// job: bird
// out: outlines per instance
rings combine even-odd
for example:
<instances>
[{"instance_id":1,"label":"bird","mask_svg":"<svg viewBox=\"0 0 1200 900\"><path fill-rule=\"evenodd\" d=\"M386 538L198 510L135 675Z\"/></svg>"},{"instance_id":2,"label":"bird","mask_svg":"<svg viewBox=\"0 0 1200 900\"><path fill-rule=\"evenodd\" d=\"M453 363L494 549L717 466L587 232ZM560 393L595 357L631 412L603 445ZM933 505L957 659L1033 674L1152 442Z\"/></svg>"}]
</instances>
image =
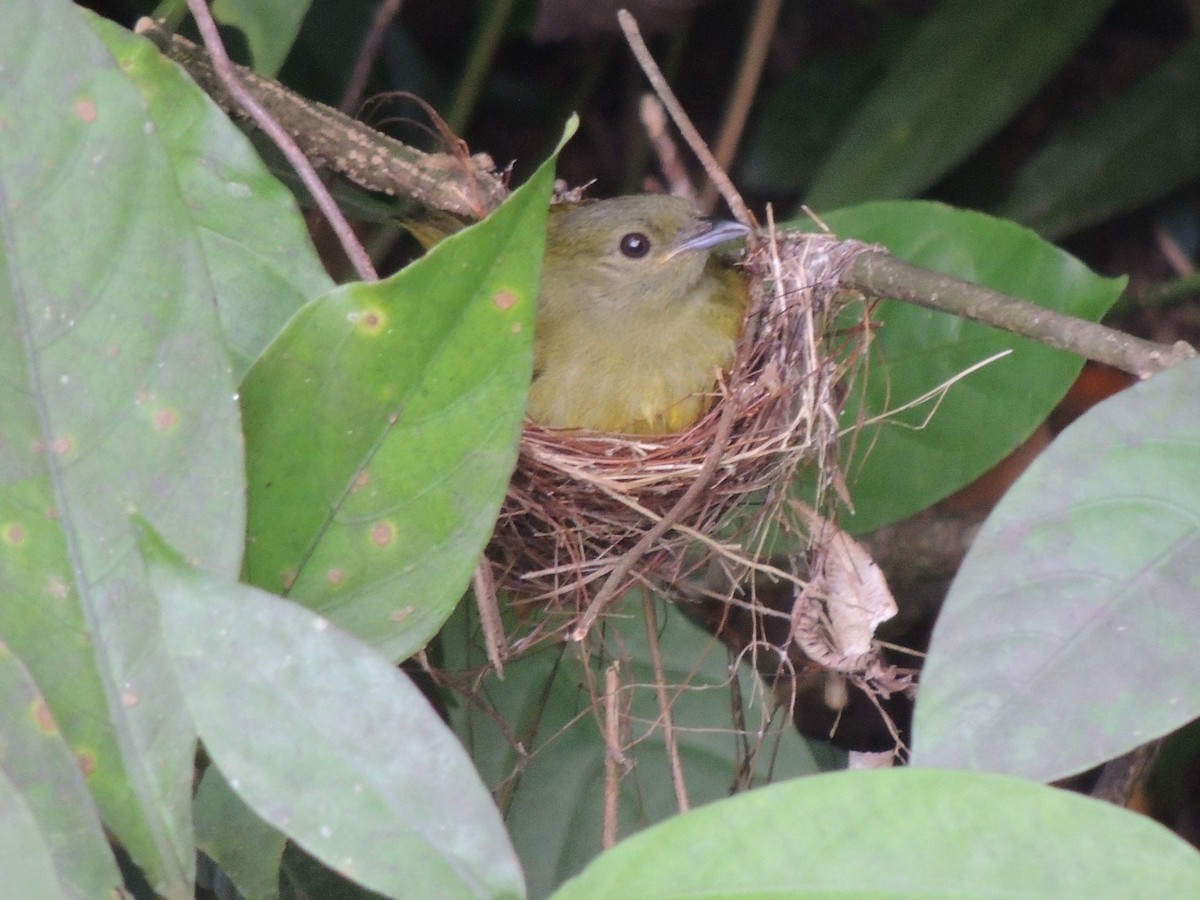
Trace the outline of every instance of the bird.
<instances>
[{"instance_id":1,"label":"bird","mask_svg":"<svg viewBox=\"0 0 1200 900\"><path fill-rule=\"evenodd\" d=\"M750 229L740 223L703 217L687 200L667 195L639 194L600 200L560 204L550 208L534 338L534 373L526 414L538 424L553 428L646 435L684 431L710 407L719 373L731 364L748 302L747 277L716 251L721 245L745 236Z\"/></svg>"}]
</instances>

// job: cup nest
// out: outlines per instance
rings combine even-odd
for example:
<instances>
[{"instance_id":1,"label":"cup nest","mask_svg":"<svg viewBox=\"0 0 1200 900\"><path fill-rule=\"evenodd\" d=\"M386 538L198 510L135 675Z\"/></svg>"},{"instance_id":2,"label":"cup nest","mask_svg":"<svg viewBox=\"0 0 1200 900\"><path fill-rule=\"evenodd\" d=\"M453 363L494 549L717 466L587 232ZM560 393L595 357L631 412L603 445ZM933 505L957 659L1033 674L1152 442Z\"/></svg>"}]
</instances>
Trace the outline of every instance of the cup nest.
<instances>
[{"instance_id":1,"label":"cup nest","mask_svg":"<svg viewBox=\"0 0 1200 900\"><path fill-rule=\"evenodd\" d=\"M728 585L760 566L769 529L798 530L801 547L811 536L802 516L789 515L791 487L804 467L813 467L818 494L836 482L836 449L847 374L870 337L866 326L837 331L834 323L847 305L862 299L843 287L843 275L858 254L875 247L826 235L791 232L750 239L742 265L748 274L751 301L732 367L717 385L712 408L685 432L648 438L526 427L518 461L487 555L496 583L514 592L519 609L544 611L531 632L511 646L515 649L564 631L581 638L611 600L635 585L671 585L717 560L728 574Z\"/></svg>"}]
</instances>

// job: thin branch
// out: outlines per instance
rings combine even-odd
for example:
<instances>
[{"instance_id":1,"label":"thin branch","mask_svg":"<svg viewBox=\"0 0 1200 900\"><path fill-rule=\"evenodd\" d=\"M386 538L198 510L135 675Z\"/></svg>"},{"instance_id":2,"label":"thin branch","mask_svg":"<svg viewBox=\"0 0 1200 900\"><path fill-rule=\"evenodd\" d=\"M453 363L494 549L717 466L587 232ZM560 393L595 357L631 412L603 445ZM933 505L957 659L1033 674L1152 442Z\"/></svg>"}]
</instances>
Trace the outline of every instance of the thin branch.
<instances>
[{"instance_id":1,"label":"thin branch","mask_svg":"<svg viewBox=\"0 0 1200 900\"><path fill-rule=\"evenodd\" d=\"M446 119L452 129L459 134L464 132L477 102L501 41L505 34L514 6L514 0L496 0L480 7L485 11L485 18L476 34L468 57L466 69L459 80Z\"/></svg>"},{"instance_id":2,"label":"thin branch","mask_svg":"<svg viewBox=\"0 0 1200 900\"><path fill-rule=\"evenodd\" d=\"M679 812L686 812L691 809L673 725L672 703L668 696L654 600L650 592L643 591L644 622L646 629L656 691L663 731L664 745L670 769Z\"/></svg>"},{"instance_id":3,"label":"thin branch","mask_svg":"<svg viewBox=\"0 0 1200 900\"><path fill-rule=\"evenodd\" d=\"M857 255L849 269L846 286L882 298L891 298L970 319L1109 365L1144 378L1197 355L1196 350L1183 341L1170 346L1141 339L1096 323L1057 312L1028 301L904 262L883 251L868 251Z\"/></svg>"},{"instance_id":4,"label":"thin branch","mask_svg":"<svg viewBox=\"0 0 1200 900\"><path fill-rule=\"evenodd\" d=\"M616 15L631 49L655 91L667 109L687 144L700 161L709 177L718 189L738 221L752 227L757 224L745 203L727 175L720 166L686 113L661 72L643 39L633 16L627 10L621 9Z\"/></svg>"},{"instance_id":5,"label":"thin branch","mask_svg":"<svg viewBox=\"0 0 1200 900\"><path fill-rule=\"evenodd\" d=\"M472 580L472 584L484 637L487 654L498 678L503 680L503 662L507 654L506 638L500 614L495 582L490 564L482 559L477 563Z\"/></svg>"},{"instance_id":6,"label":"thin branch","mask_svg":"<svg viewBox=\"0 0 1200 900\"><path fill-rule=\"evenodd\" d=\"M745 128L751 106L759 85L768 54L769 45L777 23L783 0L758 0L745 45L733 90L728 101L713 152L718 166L723 170L728 170L732 163ZM716 186L711 181L702 194L701 209L711 212L716 200Z\"/></svg>"},{"instance_id":7,"label":"thin branch","mask_svg":"<svg viewBox=\"0 0 1200 900\"><path fill-rule=\"evenodd\" d=\"M604 719L604 739L605 743L602 848L609 849L617 843L618 836L619 786L627 761L622 751L622 720L621 687L618 675L618 663L614 662L605 670Z\"/></svg>"},{"instance_id":8,"label":"thin branch","mask_svg":"<svg viewBox=\"0 0 1200 900\"><path fill-rule=\"evenodd\" d=\"M646 531L634 546L624 553L608 575L604 584L592 600L570 635L571 641L582 641L598 617L626 584L627 577L639 560L654 547L661 537L677 525L682 516L709 486L721 463L730 438L732 427L737 415L739 405L732 396L726 402L711 445L695 478L681 497L653 527Z\"/></svg>"},{"instance_id":9,"label":"thin branch","mask_svg":"<svg viewBox=\"0 0 1200 900\"><path fill-rule=\"evenodd\" d=\"M362 281L373 281L378 277L373 265L354 232L306 156L293 139L274 117L265 109L245 87L226 52L215 22L204 0L187 0L187 4L202 36L217 73L228 92L255 123L275 144L285 156L326 218Z\"/></svg>"},{"instance_id":10,"label":"thin branch","mask_svg":"<svg viewBox=\"0 0 1200 900\"><path fill-rule=\"evenodd\" d=\"M357 108L364 92L372 69L378 57L385 33L398 14L403 0L383 0L375 11L338 106L339 110L348 115L352 114Z\"/></svg>"},{"instance_id":11,"label":"thin branch","mask_svg":"<svg viewBox=\"0 0 1200 900\"><path fill-rule=\"evenodd\" d=\"M697 203L694 189L675 142L668 131L666 114L661 102L654 94L647 93L642 95L639 110L641 120L647 137L656 155L659 167L667 183L670 194Z\"/></svg>"}]
</instances>

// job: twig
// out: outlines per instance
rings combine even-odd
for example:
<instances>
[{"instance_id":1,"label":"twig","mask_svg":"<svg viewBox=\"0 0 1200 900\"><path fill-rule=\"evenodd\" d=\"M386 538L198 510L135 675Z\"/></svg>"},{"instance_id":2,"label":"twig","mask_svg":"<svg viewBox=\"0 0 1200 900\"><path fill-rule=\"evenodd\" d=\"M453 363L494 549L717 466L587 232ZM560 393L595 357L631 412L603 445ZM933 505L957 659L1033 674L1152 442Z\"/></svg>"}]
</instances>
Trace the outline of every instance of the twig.
<instances>
[{"instance_id":1,"label":"twig","mask_svg":"<svg viewBox=\"0 0 1200 900\"><path fill-rule=\"evenodd\" d=\"M618 662L612 662L605 671L604 717L604 739L605 743L602 848L609 849L617 843L618 836L619 786L623 771L625 759L622 751L621 724L620 684L618 674Z\"/></svg>"},{"instance_id":2,"label":"twig","mask_svg":"<svg viewBox=\"0 0 1200 900\"><path fill-rule=\"evenodd\" d=\"M719 191L737 220L753 228L757 223L745 203L727 175L720 167L673 92L654 60L638 29L635 18L626 10L622 9L617 12L618 20L632 51L658 96L662 101L689 147L701 162L706 172Z\"/></svg>"},{"instance_id":3,"label":"twig","mask_svg":"<svg viewBox=\"0 0 1200 900\"><path fill-rule=\"evenodd\" d=\"M733 396L727 399L715 432L714 439L694 480L671 508L653 527L646 531L634 546L624 553L608 575L604 584L594 597L570 636L571 641L582 641L599 616L619 591L625 587L626 579L635 564L676 524L691 505L707 488L721 463L739 407Z\"/></svg>"},{"instance_id":4,"label":"twig","mask_svg":"<svg viewBox=\"0 0 1200 900\"><path fill-rule=\"evenodd\" d=\"M215 22L204 0L187 0L187 4L202 36L216 71L226 89L258 126L275 144L285 156L326 218L361 280L372 281L378 277L373 265L354 232L311 164L292 137L243 85L224 47Z\"/></svg>"},{"instance_id":5,"label":"twig","mask_svg":"<svg viewBox=\"0 0 1200 900\"><path fill-rule=\"evenodd\" d=\"M690 804L674 731L671 701L667 694L667 688L658 631L657 619L653 596L648 592L643 592L644 621L647 633L649 650L653 669L655 688L661 717L665 750L669 764L679 812L687 812L690 808Z\"/></svg>"},{"instance_id":6,"label":"twig","mask_svg":"<svg viewBox=\"0 0 1200 900\"><path fill-rule=\"evenodd\" d=\"M758 87L766 60L770 43L782 5L782 0L758 0L732 92L728 101L713 152L718 165L723 170L728 170L732 163L745 128L751 106ZM711 181L702 193L700 208L711 213L716 199L716 186Z\"/></svg>"},{"instance_id":7,"label":"twig","mask_svg":"<svg viewBox=\"0 0 1200 900\"><path fill-rule=\"evenodd\" d=\"M1071 316L959 279L904 262L883 251L867 251L855 258L847 274L847 287L861 290L879 298L892 298L987 324L1058 349L1068 350L1086 358L1105 363L1144 378L1197 355L1196 350L1183 341L1170 346L1147 341L1090 321Z\"/></svg>"},{"instance_id":8,"label":"twig","mask_svg":"<svg viewBox=\"0 0 1200 900\"><path fill-rule=\"evenodd\" d=\"M667 130L667 122L665 112L660 100L652 94L647 93L642 96L639 106L640 117L649 142L655 153L659 167L667 183L670 195L687 199L693 203L697 202L693 185L679 154L677 146Z\"/></svg>"},{"instance_id":9,"label":"twig","mask_svg":"<svg viewBox=\"0 0 1200 900\"><path fill-rule=\"evenodd\" d=\"M398 14L403 0L383 0L375 11L338 106L339 110L350 116L356 110L364 92L372 69L379 54L384 35L388 27Z\"/></svg>"},{"instance_id":10,"label":"twig","mask_svg":"<svg viewBox=\"0 0 1200 900\"><path fill-rule=\"evenodd\" d=\"M514 0L495 0L478 8L485 9L485 18L476 35L469 54L466 70L460 78L446 118L452 129L459 134L465 131L500 43L503 38L513 11Z\"/></svg>"},{"instance_id":11,"label":"twig","mask_svg":"<svg viewBox=\"0 0 1200 900\"><path fill-rule=\"evenodd\" d=\"M506 638L499 612L495 583L491 566L486 559L481 559L477 564L473 575L472 584L488 657L499 679L503 680L503 660L506 654Z\"/></svg>"}]
</instances>

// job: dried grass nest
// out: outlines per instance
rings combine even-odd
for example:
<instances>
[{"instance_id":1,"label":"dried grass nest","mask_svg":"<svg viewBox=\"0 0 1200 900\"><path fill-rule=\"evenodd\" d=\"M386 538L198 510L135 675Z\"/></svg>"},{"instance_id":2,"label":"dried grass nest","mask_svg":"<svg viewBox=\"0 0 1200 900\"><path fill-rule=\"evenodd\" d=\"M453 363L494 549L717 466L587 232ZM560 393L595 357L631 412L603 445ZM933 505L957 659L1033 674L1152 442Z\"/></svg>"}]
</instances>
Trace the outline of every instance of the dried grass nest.
<instances>
[{"instance_id":1,"label":"dried grass nest","mask_svg":"<svg viewBox=\"0 0 1200 900\"><path fill-rule=\"evenodd\" d=\"M824 234L772 233L749 240L743 265L749 277L751 302L732 368L719 385L712 408L686 432L649 438L566 432L528 426L521 441L519 460L487 554L496 583L516 593L518 602L548 613L516 644L523 646L562 632L581 638L611 600L636 584L672 584L716 561L729 573L729 584L758 567L766 528L788 516L788 490L802 466L816 466L816 483L829 485L835 476L834 448L840 431L845 377L870 335L867 327L837 333L833 325L842 309L862 297L844 290L842 277L857 254L874 247ZM795 515L790 527L812 528Z\"/></svg>"}]
</instances>

